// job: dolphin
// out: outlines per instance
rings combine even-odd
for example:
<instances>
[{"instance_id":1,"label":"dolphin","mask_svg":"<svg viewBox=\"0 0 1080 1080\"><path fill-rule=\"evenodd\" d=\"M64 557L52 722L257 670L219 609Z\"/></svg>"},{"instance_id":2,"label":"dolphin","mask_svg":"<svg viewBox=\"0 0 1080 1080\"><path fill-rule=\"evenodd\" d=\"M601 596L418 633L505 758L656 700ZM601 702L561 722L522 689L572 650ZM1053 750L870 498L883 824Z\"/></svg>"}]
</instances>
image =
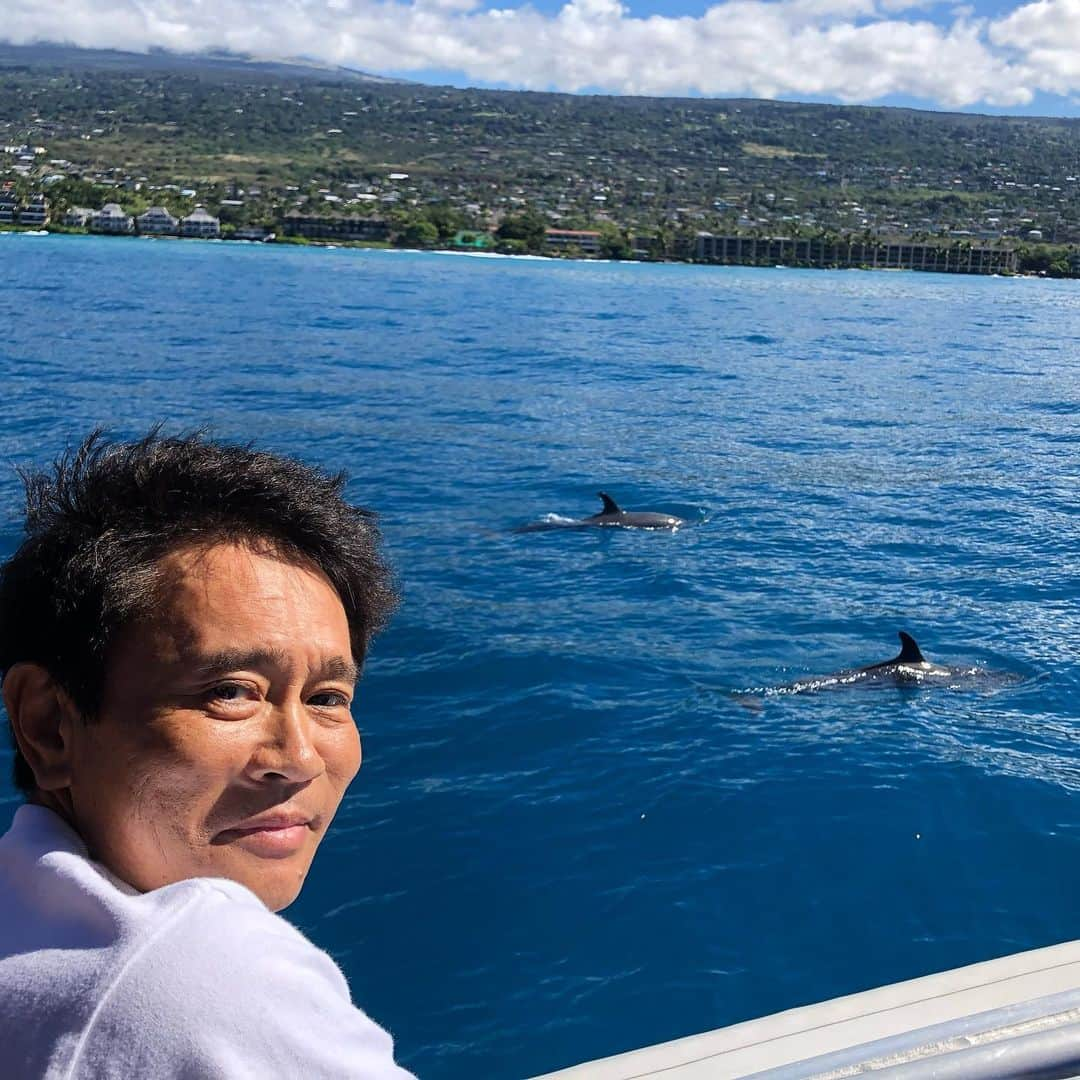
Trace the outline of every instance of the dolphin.
<instances>
[{"instance_id":1,"label":"dolphin","mask_svg":"<svg viewBox=\"0 0 1080 1080\"><path fill-rule=\"evenodd\" d=\"M683 519L669 514L647 511L624 511L607 493L599 492L598 497L602 500L603 509L593 515L579 519L559 518L551 517L547 520L522 526L515 530L519 533L560 529L578 529L595 527L606 528L632 528L658 530L662 529L674 531L685 523Z\"/></svg>"},{"instance_id":2,"label":"dolphin","mask_svg":"<svg viewBox=\"0 0 1080 1080\"><path fill-rule=\"evenodd\" d=\"M805 693L855 686L917 686L932 685L955 687L975 685L990 688L1021 681L1021 676L1007 672L991 672L974 665L949 666L928 661L913 637L901 630L898 635L901 643L900 653L891 659L859 667L844 669L825 675L801 678L789 683L736 694L736 698L743 700L762 693L766 696Z\"/></svg>"},{"instance_id":3,"label":"dolphin","mask_svg":"<svg viewBox=\"0 0 1080 1080\"><path fill-rule=\"evenodd\" d=\"M901 643L901 652L892 659L854 669L848 674L876 678L888 676L900 681L916 681L925 677L950 677L957 673L957 669L927 661L914 638L904 631L899 631L898 636Z\"/></svg>"},{"instance_id":4,"label":"dolphin","mask_svg":"<svg viewBox=\"0 0 1080 1080\"><path fill-rule=\"evenodd\" d=\"M603 502L603 510L583 520L583 524L588 526L657 529L675 529L684 524L683 520L675 516L662 513L642 511L624 511L607 493L599 492L598 496Z\"/></svg>"}]
</instances>

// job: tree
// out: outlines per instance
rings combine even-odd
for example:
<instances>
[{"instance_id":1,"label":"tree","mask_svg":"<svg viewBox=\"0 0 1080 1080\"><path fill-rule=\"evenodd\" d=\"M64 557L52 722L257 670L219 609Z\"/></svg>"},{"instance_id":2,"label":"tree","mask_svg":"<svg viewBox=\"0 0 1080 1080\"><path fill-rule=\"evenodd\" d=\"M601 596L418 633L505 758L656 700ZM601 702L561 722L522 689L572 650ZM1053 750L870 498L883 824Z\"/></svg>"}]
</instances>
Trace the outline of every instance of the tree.
<instances>
[{"instance_id":1,"label":"tree","mask_svg":"<svg viewBox=\"0 0 1080 1080\"><path fill-rule=\"evenodd\" d=\"M632 258L633 251L625 234L612 222L601 223L599 244L601 256L612 259L625 259Z\"/></svg>"},{"instance_id":2,"label":"tree","mask_svg":"<svg viewBox=\"0 0 1080 1080\"><path fill-rule=\"evenodd\" d=\"M1018 248L1018 267L1022 272L1033 273L1051 277L1069 277L1074 275L1070 261L1068 249L1046 245L1023 245Z\"/></svg>"},{"instance_id":3,"label":"tree","mask_svg":"<svg viewBox=\"0 0 1080 1080\"><path fill-rule=\"evenodd\" d=\"M538 252L543 248L546 227L543 217L537 212L530 209L521 213L508 215L503 220L496 232L497 238L501 241L521 241L527 251Z\"/></svg>"},{"instance_id":4,"label":"tree","mask_svg":"<svg viewBox=\"0 0 1080 1080\"><path fill-rule=\"evenodd\" d=\"M466 223L464 215L446 203L440 203L426 207L425 216L437 229L439 241L445 241L451 239L456 233L465 227Z\"/></svg>"},{"instance_id":5,"label":"tree","mask_svg":"<svg viewBox=\"0 0 1080 1080\"><path fill-rule=\"evenodd\" d=\"M405 225L398 236L398 242L404 246L415 247L426 247L436 245L439 241L440 237L438 228L430 221L425 218L416 218Z\"/></svg>"}]
</instances>

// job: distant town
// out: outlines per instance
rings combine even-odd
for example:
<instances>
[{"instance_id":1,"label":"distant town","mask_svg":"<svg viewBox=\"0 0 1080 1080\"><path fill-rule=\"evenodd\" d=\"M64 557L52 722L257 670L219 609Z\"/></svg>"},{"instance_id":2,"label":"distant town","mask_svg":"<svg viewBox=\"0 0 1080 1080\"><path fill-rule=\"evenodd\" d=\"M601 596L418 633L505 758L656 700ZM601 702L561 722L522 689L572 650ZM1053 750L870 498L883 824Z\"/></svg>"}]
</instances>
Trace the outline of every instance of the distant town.
<instances>
[{"instance_id":1,"label":"distant town","mask_svg":"<svg viewBox=\"0 0 1080 1080\"><path fill-rule=\"evenodd\" d=\"M1080 276L1080 126L1072 120L961 115L774 102L596 98L447 88L330 78L326 73L201 69L196 60L164 70L138 70L147 57L96 65L93 54L55 56L7 47L0 51L0 229L486 251L586 258L677 260L734 265L890 268L966 273Z\"/></svg>"}]
</instances>

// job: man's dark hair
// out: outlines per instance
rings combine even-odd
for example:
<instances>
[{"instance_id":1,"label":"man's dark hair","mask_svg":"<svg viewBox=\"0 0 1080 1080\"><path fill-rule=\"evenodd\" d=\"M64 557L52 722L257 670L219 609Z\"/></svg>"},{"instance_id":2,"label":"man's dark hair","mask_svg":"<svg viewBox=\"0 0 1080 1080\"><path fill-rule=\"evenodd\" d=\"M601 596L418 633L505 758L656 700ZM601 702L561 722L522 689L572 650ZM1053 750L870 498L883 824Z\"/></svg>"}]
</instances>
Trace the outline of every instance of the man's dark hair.
<instances>
[{"instance_id":1,"label":"man's dark hair","mask_svg":"<svg viewBox=\"0 0 1080 1080\"><path fill-rule=\"evenodd\" d=\"M297 461L247 447L218 443L198 434L167 438L156 430L134 443L113 443L96 430L75 450L64 453L47 472L21 474L26 488L26 538L15 554L0 569L0 677L19 661L33 662L45 668L89 721L99 710L110 648L123 628L153 614L159 598L159 560L174 550L223 542L239 543L317 566L332 583L346 611L354 660L360 666L372 637L384 624L397 601L391 574L380 553L380 536L373 513L343 500L344 474L329 475ZM16 747L14 783L26 793L34 790L33 774Z\"/></svg>"}]
</instances>

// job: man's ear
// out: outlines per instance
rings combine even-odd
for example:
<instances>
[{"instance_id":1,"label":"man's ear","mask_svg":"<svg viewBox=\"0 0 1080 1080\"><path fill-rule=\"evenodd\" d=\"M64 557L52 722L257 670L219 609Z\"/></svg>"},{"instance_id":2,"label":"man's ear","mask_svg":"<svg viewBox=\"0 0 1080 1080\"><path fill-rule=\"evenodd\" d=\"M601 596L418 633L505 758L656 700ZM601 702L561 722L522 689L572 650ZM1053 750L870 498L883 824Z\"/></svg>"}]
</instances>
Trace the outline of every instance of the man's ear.
<instances>
[{"instance_id":1,"label":"man's ear","mask_svg":"<svg viewBox=\"0 0 1080 1080\"><path fill-rule=\"evenodd\" d=\"M12 666L3 678L3 698L18 748L32 771L39 791L54 791L68 787L70 782L73 725L78 719L77 711L68 696L43 666L27 662L21 662Z\"/></svg>"}]
</instances>

